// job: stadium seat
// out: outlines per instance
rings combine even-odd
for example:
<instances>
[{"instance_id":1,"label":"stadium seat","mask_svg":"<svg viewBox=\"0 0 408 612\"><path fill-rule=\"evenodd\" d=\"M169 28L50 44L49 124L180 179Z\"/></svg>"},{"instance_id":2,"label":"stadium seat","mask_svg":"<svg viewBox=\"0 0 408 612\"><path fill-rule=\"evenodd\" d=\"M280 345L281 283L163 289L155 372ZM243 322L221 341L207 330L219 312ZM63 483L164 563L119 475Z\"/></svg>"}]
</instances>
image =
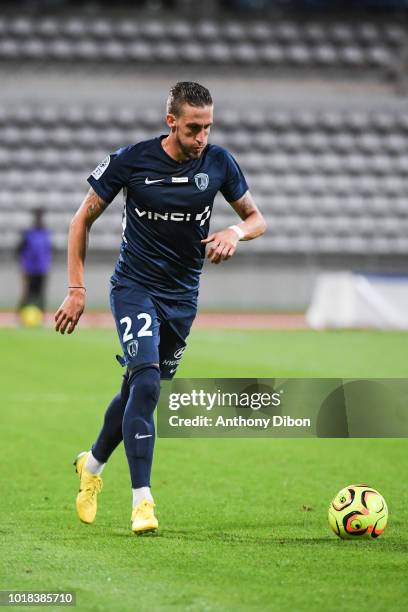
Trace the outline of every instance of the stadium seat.
<instances>
[{"instance_id":1,"label":"stadium seat","mask_svg":"<svg viewBox=\"0 0 408 612\"><path fill-rule=\"evenodd\" d=\"M88 32L88 26L83 19L77 18L69 18L66 22L62 22L59 28L55 21L48 22L49 24L47 28L49 37L52 31L53 36L61 35L66 36L75 40L78 40L82 38L85 38Z\"/></svg>"},{"instance_id":2,"label":"stadium seat","mask_svg":"<svg viewBox=\"0 0 408 612\"><path fill-rule=\"evenodd\" d=\"M312 55L311 55L313 62L317 64L320 67L333 67L337 64L340 64L340 57L336 47L333 45L327 44L323 44L315 47L312 51Z\"/></svg>"},{"instance_id":3,"label":"stadium seat","mask_svg":"<svg viewBox=\"0 0 408 612\"><path fill-rule=\"evenodd\" d=\"M184 21L180 21L176 21L167 23L166 28L167 35L171 40L178 41L188 41L191 37L191 28L188 22Z\"/></svg>"},{"instance_id":4,"label":"stadium seat","mask_svg":"<svg viewBox=\"0 0 408 612\"><path fill-rule=\"evenodd\" d=\"M209 20L197 23L194 28L194 36L199 40L207 42L214 42L219 39L219 34L220 34L218 25L215 21Z\"/></svg>"},{"instance_id":5,"label":"stadium seat","mask_svg":"<svg viewBox=\"0 0 408 612\"><path fill-rule=\"evenodd\" d=\"M195 63L202 63L204 59L202 48L201 44L190 42L181 45L179 50L181 59L188 62Z\"/></svg>"},{"instance_id":6,"label":"stadium seat","mask_svg":"<svg viewBox=\"0 0 408 612\"><path fill-rule=\"evenodd\" d=\"M232 47L231 56L237 63L248 65L254 64L258 62L258 55L257 50L255 46L249 43L240 43Z\"/></svg>"},{"instance_id":7,"label":"stadium seat","mask_svg":"<svg viewBox=\"0 0 408 612\"><path fill-rule=\"evenodd\" d=\"M129 59L137 61L144 62L150 60L151 56L151 50L149 45L145 42L136 40L129 43L124 47L124 52Z\"/></svg>"},{"instance_id":8,"label":"stadium seat","mask_svg":"<svg viewBox=\"0 0 408 612\"><path fill-rule=\"evenodd\" d=\"M220 33L220 39L229 42L239 43L245 39L247 35L246 27L244 23L230 21L222 25L223 26ZM255 40L265 40L269 39L270 35L270 30L267 28L266 36L260 38L256 34L254 38L254 33L259 31L259 25L250 27L250 32ZM265 32L264 28L262 31Z\"/></svg>"},{"instance_id":9,"label":"stadium seat","mask_svg":"<svg viewBox=\"0 0 408 612\"><path fill-rule=\"evenodd\" d=\"M271 29L270 25L266 22L252 22L254 23L249 23L247 28L246 33L249 39L256 43L260 44L271 39ZM233 25L234 25L234 34L233 39L238 40L242 39L245 34L245 29L242 24L231 24L227 24L227 26L223 30L223 35L228 37L228 29Z\"/></svg>"}]
</instances>

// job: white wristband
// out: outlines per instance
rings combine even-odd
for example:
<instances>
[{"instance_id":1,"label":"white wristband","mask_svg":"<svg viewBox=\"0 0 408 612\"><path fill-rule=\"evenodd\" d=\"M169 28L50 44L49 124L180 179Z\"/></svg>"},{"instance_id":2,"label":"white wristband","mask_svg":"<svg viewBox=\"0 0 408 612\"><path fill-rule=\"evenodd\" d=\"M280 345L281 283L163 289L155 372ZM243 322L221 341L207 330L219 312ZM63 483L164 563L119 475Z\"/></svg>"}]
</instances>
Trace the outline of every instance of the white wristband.
<instances>
[{"instance_id":1,"label":"white wristband","mask_svg":"<svg viewBox=\"0 0 408 612\"><path fill-rule=\"evenodd\" d=\"M237 235L239 239L240 240L244 238L245 236L245 232L237 225L233 225L228 227L228 229L232 229Z\"/></svg>"}]
</instances>

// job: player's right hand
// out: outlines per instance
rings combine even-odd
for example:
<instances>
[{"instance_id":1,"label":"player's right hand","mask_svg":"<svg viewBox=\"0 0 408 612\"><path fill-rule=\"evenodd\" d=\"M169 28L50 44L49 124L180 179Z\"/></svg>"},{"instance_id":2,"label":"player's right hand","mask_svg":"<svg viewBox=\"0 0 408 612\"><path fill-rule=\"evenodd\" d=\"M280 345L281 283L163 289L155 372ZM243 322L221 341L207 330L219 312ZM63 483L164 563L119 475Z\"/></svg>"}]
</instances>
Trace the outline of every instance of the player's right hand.
<instances>
[{"instance_id":1,"label":"player's right hand","mask_svg":"<svg viewBox=\"0 0 408 612\"><path fill-rule=\"evenodd\" d=\"M70 335L74 330L85 308L85 291L82 289L70 289L68 294L54 316L56 324L55 328L58 333L64 334L66 330Z\"/></svg>"}]
</instances>

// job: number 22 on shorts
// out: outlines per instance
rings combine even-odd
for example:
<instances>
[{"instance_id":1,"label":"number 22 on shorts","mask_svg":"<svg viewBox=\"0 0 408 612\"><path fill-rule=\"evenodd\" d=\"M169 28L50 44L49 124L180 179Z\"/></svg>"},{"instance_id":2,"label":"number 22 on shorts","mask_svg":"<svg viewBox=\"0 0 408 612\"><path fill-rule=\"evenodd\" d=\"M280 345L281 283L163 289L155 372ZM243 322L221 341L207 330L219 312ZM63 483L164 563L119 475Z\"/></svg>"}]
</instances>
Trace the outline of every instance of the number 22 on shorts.
<instances>
[{"instance_id":1,"label":"number 22 on shorts","mask_svg":"<svg viewBox=\"0 0 408 612\"><path fill-rule=\"evenodd\" d=\"M144 324L137 334L137 337L152 336L152 331L150 328L152 321L150 314L146 313L140 313L136 318L140 320L144 320ZM119 320L121 325L125 325L125 329L123 333L123 343L133 339L133 333L130 332L132 325L132 320L128 315Z\"/></svg>"}]
</instances>

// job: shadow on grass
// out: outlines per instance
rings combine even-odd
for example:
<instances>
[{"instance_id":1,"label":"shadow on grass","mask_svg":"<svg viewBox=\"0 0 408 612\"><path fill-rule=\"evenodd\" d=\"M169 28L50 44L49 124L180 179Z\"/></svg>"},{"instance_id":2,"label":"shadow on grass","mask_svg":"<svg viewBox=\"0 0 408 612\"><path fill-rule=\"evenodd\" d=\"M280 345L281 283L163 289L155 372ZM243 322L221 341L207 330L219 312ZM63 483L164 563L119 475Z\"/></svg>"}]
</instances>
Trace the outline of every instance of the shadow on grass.
<instances>
[{"instance_id":1,"label":"shadow on grass","mask_svg":"<svg viewBox=\"0 0 408 612\"><path fill-rule=\"evenodd\" d=\"M233 546L249 545L253 544L276 547L307 547L311 546L340 547L344 550L350 549L363 548L366 553L401 553L406 554L408 550L408 543L402 542L397 538L383 538L379 540L342 540L331 535L316 537L299 537L279 536L272 533L263 536L258 534L218 531L209 532L181 529L162 529L154 534L146 534L143 538L151 537L160 540L187 542L206 542L223 543ZM126 536L126 534L117 532L116 536Z\"/></svg>"},{"instance_id":2,"label":"shadow on grass","mask_svg":"<svg viewBox=\"0 0 408 612\"><path fill-rule=\"evenodd\" d=\"M257 544L264 545L295 545L304 544L302 545L333 543L332 537L308 538L298 538L280 537L271 533L263 535L256 534L221 531L198 531L190 530L162 529L157 536L169 540L184 540L200 542L216 542L225 543L229 545Z\"/></svg>"},{"instance_id":3,"label":"shadow on grass","mask_svg":"<svg viewBox=\"0 0 408 612\"><path fill-rule=\"evenodd\" d=\"M384 553L408 553L408 543L397 537L383 537L377 540L342 540L330 534L323 536L286 536L275 534L271 531L263 535L249 526L242 533L238 530L227 530L221 531L199 529L178 529L162 528L155 532L138 535L133 534L129 528L117 528L112 529L105 525L95 529L82 529L62 538L66 541L73 540L96 540L100 542L104 540L108 543L110 538L143 540L150 539L158 541L199 542L206 542L223 543L234 546L247 545L253 544L278 547L282 546L291 547L326 546L345 547L355 551L355 547L364 548L365 551L376 553L380 551Z\"/></svg>"}]
</instances>

